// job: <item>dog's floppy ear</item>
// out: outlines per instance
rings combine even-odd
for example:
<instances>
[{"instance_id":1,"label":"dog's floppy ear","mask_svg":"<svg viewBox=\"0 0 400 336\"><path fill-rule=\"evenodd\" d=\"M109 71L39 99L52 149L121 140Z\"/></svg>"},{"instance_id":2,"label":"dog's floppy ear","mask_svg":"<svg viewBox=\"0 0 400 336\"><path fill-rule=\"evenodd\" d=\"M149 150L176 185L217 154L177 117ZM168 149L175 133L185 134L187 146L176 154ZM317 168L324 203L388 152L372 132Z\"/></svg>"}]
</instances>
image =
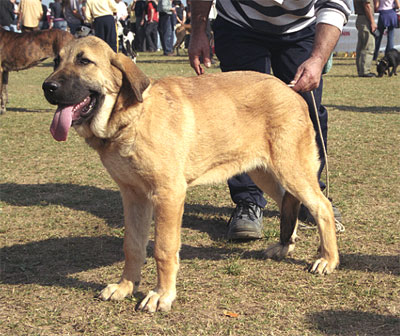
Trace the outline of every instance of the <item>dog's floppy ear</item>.
<instances>
[{"instance_id":1,"label":"dog's floppy ear","mask_svg":"<svg viewBox=\"0 0 400 336\"><path fill-rule=\"evenodd\" d=\"M122 80L126 80L130 87L133 91L136 97L137 101L143 102L142 92L149 86L150 82L149 78L134 64L131 59L121 53L117 53L111 60L111 64L117 68L122 72L124 79Z\"/></svg>"}]
</instances>

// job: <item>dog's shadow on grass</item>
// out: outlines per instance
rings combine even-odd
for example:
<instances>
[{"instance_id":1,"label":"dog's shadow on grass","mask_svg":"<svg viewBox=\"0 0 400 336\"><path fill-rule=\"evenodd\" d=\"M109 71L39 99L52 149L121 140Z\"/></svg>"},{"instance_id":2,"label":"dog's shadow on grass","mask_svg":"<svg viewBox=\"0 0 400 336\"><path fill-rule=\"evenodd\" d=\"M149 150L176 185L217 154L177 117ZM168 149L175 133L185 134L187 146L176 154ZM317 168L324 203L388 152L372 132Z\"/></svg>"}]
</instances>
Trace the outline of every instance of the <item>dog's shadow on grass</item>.
<instances>
[{"instance_id":1,"label":"dog's shadow on grass","mask_svg":"<svg viewBox=\"0 0 400 336\"><path fill-rule=\"evenodd\" d=\"M102 285L98 283L79 280L74 274L88 270L110 265L123 260L122 245L122 239L117 237L103 236L95 237L78 237L56 238L46 239L41 241L23 244L17 244L0 249L1 259L1 282L8 284L39 284L45 286L51 286L55 285L63 287L84 288L91 288L97 291L101 289Z\"/></svg>"},{"instance_id":2,"label":"dog's shadow on grass","mask_svg":"<svg viewBox=\"0 0 400 336\"><path fill-rule=\"evenodd\" d=\"M7 183L0 184L1 196L2 201L11 205L18 206L37 206L58 205L79 211L87 212L105 220L108 225L112 227L121 227L123 224L122 202L118 191L101 189L93 186L84 186L72 184L55 183L41 184L26 184Z\"/></svg>"},{"instance_id":3,"label":"dog's shadow on grass","mask_svg":"<svg viewBox=\"0 0 400 336\"><path fill-rule=\"evenodd\" d=\"M400 319L398 316L388 315L384 315L368 312L350 310L336 311L331 309L311 314L308 318L312 324L318 331L324 335L346 335L350 336L355 335L398 335L400 328Z\"/></svg>"},{"instance_id":4,"label":"dog's shadow on grass","mask_svg":"<svg viewBox=\"0 0 400 336\"><path fill-rule=\"evenodd\" d=\"M17 244L0 249L1 282L12 284L22 284L37 283L43 285L52 285L56 284L60 286L100 289L103 285L79 280L72 274L110 265L123 260L122 237L103 236L93 237L70 237L54 238L23 244ZM123 221L123 212L119 191L106 190L90 186L82 186L70 184L21 184L9 183L0 185L1 199L4 203L19 207L57 205L80 211L85 211L105 220L110 227L121 228ZM183 227L193 227L202 232L208 233L211 239L221 238L226 228L224 222L219 220L205 221L201 219L202 214L218 213L221 209L211 206L203 206L188 204L185 209L189 214L183 216ZM224 245L207 247L195 247L184 244L181 249L181 259L192 259L197 258L209 260L217 260L225 258L233 253L239 253L245 258L261 258L260 252L254 251L245 252L243 248L231 248ZM152 257L154 242L150 240L148 248L148 256ZM222 208L222 212L231 211Z\"/></svg>"},{"instance_id":5,"label":"dog's shadow on grass","mask_svg":"<svg viewBox=\"0 0 400 336\"><path fill-rule=\"evenodd\" d=\"M123 260L122 245L122 237L103 236L92 237L67 237L46 239L41 241L14 245L1 248L0 252L1 282L12 284L21 284L38 283L44 285L54 285L100 289L103 285L79 280L72 274L110 265ZM105 190L90 186L83 186L68 184L0 184L2 195L2 201L13 206L43 206L55 204L81 211L85 211L105 220L110 227L122 227L122 208L119 191ZM186 204L183 222L184 227L194 229L208 234L211 240L222 241L226 229L225 218L220 218L230 214L232 209L192 204ZM246 244L235 244L217 243L210 246L200 247L183 244L180 255L183 260L197 259L212 260L218 260L225 259L233 254L238 254L243 259L263 259L262 251L249 251ZM398 260L395 256L351 255L343 255L341 268L361 270L371 272L398 273ZM284 261L306 266L306 262L300 258L290 259ZM147 249L151 257L154 244L151 240ZM266 216L275 216L276 214L267 212Z\"/></svg>"},{"instance_id":6,"label":"dog's shadow on grass","mask_svg":"<svg viewBox=\"0 0 400 336\"><path fill-rule=\"evenodd\" d=\"M1 198L5 203L16 206L37 206L58 205L79 211L87 212L104 220L111 227L123 227L123 214L122 203L119 191L102 189L96 187L57 183L39 184L26 184L6 183L0 184ZM221 216L230 216L233 208L217 207L210 205L202 205L186 203L182 226L207 233L212 240L219 240L225 235L226 227L226 219ZM279 213L272 211L265 211L263 216L270 217L277 216ZM205 214L207 218L204 219Z\"/></svg>"},{"instance_id":7,"label":"dog's shadow on grass","mask_svg":"<svg viewBox=\"0 0 400 336\"><path fill-rule=\"evenodd\" d=\"M337 109L342 111L357 112L362 113L383 114L396 114L400 113L400 107L392 106L391 107L385 106L376 106L362 107L358 107L350 105L340 105L326 104L325 106L326 108Z\"/></svg>"},{"instance_id":8,"label":"dog's shadow on grass","mask_svg":"<svg viewBox=\"0 0 400 336\"><path fill-rule=\"evenodd\" d=\"M45 286L55 286L77 288L92 289L98 292L105 284L81 280L79 278L79 273L113 265L124 260L123 249L123 238L103 235L92 237L74 237L52 238L39 241L8 246L0 249L0 264L1 284L39 284ZM243 248L226 246L216 247L195 247L183 244L181 248L180 256L182 260L200 259L207 260L225 260L234 253L240 254L242 259L251 258L262 258L261 251L252 251L244 252ZM150 239L147 251L147 257L153 259L154 241ZM116 279L122 271L122 265L115 274Z\"/></svg>"}]
</instances>

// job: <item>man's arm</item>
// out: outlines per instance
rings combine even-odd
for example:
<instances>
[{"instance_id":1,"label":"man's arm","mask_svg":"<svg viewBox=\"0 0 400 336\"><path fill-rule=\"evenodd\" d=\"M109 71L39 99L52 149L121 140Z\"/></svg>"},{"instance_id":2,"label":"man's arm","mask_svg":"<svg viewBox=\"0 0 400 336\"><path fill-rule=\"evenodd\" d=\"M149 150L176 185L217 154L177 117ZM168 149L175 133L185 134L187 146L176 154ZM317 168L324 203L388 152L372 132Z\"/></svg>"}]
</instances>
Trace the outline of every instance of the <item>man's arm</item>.
<instances>
[{"instance_id":1,"label":"man's arm","mask_svg":"<svg viewBox=\"0 0 400 336\"><path fill-rule=\"evenodd\" d=\"M350 14L350 0L328 0L326 1L320 1L316 3L316 14L317 20L315 37L312 52L310 58L300 65L292 83L294 85L293 90L303 92L310 91L318 87L322 71L340 36L343 26L347 21Z\"/></svg>"},{"instance_id":2,"label":"man's arm","mask_svg":"<svg viewBox=\"0 0 400 336\"><path fill-rule=\"evenodd\" d=\"M300 65L292 82L294 91L305 92L313 90L319 86L322 70L334 48L341 34L340 29L333 25L322 23L316 25L316 31L314 43L311 55L305 62Z\"/></svg>"},{"instance_id":3,"label":"man's arm","mask_svg":"<svg viewBox=\"0 0 400 336\"><path fill-rule=\"evenodd\" d=\"M377 26L374 19L374 12L370 3L369 2L365 2L363 3L365 14L370 24L370 28L372 33L376 31L377 27Z\"/></svg>"},{"instance_id":4,"label":"man's arm","mask_svg":"<svg viewBox=\"0 0 400 336\"><path fill-rule=\"evenodd\" d=\"M189 53L190 64L197 74L200 75L204 73L204 70L201 65L201 58L204 64L207 68L211 66L210 53L210 48L209 41L206 34L206 27L210 10L211 9L212 1L192 1L191 6L191 35L188 53Z\"/></svg>"}]
</instances>

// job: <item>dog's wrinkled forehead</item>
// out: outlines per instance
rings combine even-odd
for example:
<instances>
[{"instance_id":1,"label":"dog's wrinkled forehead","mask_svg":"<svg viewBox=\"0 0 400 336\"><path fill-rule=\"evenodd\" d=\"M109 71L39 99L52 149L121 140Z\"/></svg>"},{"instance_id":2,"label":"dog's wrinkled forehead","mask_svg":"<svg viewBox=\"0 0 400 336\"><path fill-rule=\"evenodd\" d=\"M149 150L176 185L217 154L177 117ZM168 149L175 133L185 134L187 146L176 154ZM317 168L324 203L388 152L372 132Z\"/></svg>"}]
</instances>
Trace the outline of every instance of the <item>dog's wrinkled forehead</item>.
<instances>
[{"instance_id":1,"label":"dog's wrinkled forehead","mask_svg":"<svg viewBox=\"0 0 400 336\"><path fill-rule=\"evenodd\" d=\"M98 38L93 36L83 38L74 40L61 50L59 55L61 60L65 60L73 63L76 58L84 58L99 65L103 63L112 58L114 53L107 43L102 40Z\"/></svg>"}]
</instances>

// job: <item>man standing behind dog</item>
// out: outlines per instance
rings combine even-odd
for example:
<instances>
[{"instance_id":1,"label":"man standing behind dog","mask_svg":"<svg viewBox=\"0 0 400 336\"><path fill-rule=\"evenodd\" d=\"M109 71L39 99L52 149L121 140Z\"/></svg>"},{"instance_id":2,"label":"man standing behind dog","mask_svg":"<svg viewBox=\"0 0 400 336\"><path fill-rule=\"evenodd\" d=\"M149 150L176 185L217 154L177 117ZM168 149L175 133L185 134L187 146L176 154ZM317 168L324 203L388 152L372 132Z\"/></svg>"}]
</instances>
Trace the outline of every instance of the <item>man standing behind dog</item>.
<instances>
[{"instance_id":1,"label":"man standing behind dog","mask_svg":"<svg viewBox=\"0 0 400 336\"><path fill-rule=\"evenodd\" d=\"M159 0L157 8L159 15L158 30L163 51L163 55L168 56L173 56L173 43L174 25L173 18L172 5L171 0Z\"/></svg>"},{"instance_id":2,"label":"man standing behind dog","mask_svg":"<svg viewBox=\"0 0 400 336\"><path fill-rule=\"evenodd\" d=\"M151 0L147 0L145 11L142 18L141 24L146 26L145 27L146 51L153 52L157 51L158 47L157 42L158 44L158 33L157 28L159 19L157 10L157 6L155 2Z\"/></svg>"},{"instance_id":3,"label":"man standing behind dog","mask_svg":"<svg viewBox=\"0 0 400 336\"><path fill-rule=\"evenodd\" d=\"M18 9L19 16L18 20L17 29L21 29L22 32L38 30L39 28L39 23L41 19L43 12L42 5L40 0L21 0L19 6L19 11Z\"/></svg>"},{"instance_id":4,"label":"man standing behind dog","mask_svg":"<svg viewBox=\"0 0 400 336\"><path fill-rule=\"evenodd\" d=\"M284 82L294 84L293 89L301 94L309 106L310 116L316 131L318 127L310 91L313 90L325 145L327 138L327 110L321 105L322 91L322 70L338 40L343 26L346 22L350 12L349 0L329 0L325 1L307 0L285 0L242 1L216 0L218 15L213 25L216 55L220 61L222 71L247 70L270 73L272 68L274 74ZM232 199L237 205L229 223L227 238L233 240L255 239L262 237L262 209L267 204L261 190L255 185L246 173L233 178L228 181ZM198 1L192 1L192 31L189 52L190 63L198 75L205 73L200 61L208 68L211 64L208 39L206 35L206 26L212 1ZM321 138L317 135L317 141L321 163L319 178L325 163ZM301 213L306 217L308 211L303 206ZM321 188L325 187L321 181ZM340 215L336 210L336 215Z\"/></svg>"},{"instance_id":5,"label":"man standing behind dog","mask_svg":"<svg viewBox=\"0 0 400 336\"><path fill-rule=\"evenodd\" d=\"M103 40L117 53L117 39L116 26L114 16L117 12L116 7L116 3L112 0L87 0L85 8L85 16L88 22L91 23L93 22L93 27L95 31L95 35Z\"/></svg>"},{"instance_id":6,"label":"man standing behind dog","mask_svg":"<svg viewBox=\"0 0 400 336\"><path fill-rule=\"evenodd\" d=\"M9 0L0 0L0 27L4 28L6 30L11 31L11 24L13 23L14 17L14 7L13 3Z\"/></svg>"},{"instance_id":7,"label":"man standing behind dog","mask_svg":"<svg viewBox=\"0 0 400 336\"><path fill-rule=\"evenodd\" d=\"M368 77L366 78L376 77L376 75L370 71L373 59L375 47L375 38L374 33L378 29L374 19L374 4L373 0L354 0L355 15L357 13L356 26L358 33L358 38L356 50L356 60L357 72L359 77Z\"/></svg>"}]
</instances>

